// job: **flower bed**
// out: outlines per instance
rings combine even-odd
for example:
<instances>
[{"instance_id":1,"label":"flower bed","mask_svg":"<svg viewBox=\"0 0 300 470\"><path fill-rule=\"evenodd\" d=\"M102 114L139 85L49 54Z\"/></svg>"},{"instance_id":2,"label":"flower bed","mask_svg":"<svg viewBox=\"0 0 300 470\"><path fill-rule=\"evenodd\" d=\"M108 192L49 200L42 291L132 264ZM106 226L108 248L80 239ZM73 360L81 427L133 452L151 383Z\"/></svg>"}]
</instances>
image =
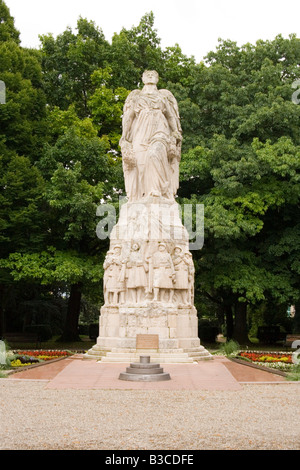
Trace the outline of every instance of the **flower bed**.
<instances>
[{"instance_id":1,"label":"flower bed","mask_svg":"<svg viewBox=\"0 0 300 470\"><path fill-rule=\"evenodd\" d=\"M70 356L73 353L69 351L51 350L25 350L20 351L14 351L12 359L10 362L10 366L14 368L17 367L21 367L33 365L37 363L42 363L51 360Z\"/></svg>"},{"instance_id":2,"label":"flower bed","mask_svg":"<svg viewBox=\"0 0 300 470\"><path fill-rule=\"evenodd\" d=\"M269 363L276 363L280 362L287 363L291 364L293 362L292 359L292 354L290 353L270 352L271 353L261 352L241 351L238 356L239 357L248 359L252 361L252 362Z\"/></svg>"},{"instance_id":3,"label":"flower bed","mask_svg":"<svg viewBox=\"0 0 300 470\"><path fill-rule=\"evenodd\" d=\"M295 363L294 365L292 354L283 352L271 352L249 351L241 351L236 357L240 359L243 359L250 362L255 365L268 367L269 368L275 369L286 372L291 371L295 368Z\"/></svg>"}]
</instances>

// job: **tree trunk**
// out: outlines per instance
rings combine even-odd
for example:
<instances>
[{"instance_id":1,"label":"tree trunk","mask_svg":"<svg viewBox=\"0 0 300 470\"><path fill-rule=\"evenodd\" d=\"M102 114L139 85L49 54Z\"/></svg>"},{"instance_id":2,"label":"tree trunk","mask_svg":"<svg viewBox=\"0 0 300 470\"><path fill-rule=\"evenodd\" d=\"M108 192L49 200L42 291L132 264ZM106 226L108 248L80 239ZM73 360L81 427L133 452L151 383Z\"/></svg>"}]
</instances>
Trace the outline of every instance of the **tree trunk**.
<instances>
[{"instance_id":1,"label":"tree trunk","mask_svg":"<svg viewBox=\"0 0 300 470\"><path fill-rule=\"evenodd\" d=\"M80 312L81 296L82 283L76 283L71 286L70 295L69 299L68 304L66 319L64 330L62 336L60 340L68 342L75 341L81 341L78 332L78 324Z\"/></svg>"},{"instance_id":2,"label":"tree trunk","mask_svg":"<svg viewBox=\"0 0 300 470\"><path fill-rule=\"evenodd\" d=\"M231 339L232 339L233 333L233 320L232 307L231 305L227 305L225 306L226 324L226 337L227 341Z\"/></svg>"},{"instance_id":3,"label":"tree trunk","mask_svg":"<svg viewBox=\"0 0 300 470\"><path fill-rule=\"evenodd\" d=\"M233 339L239 343L240 345L244 344L248 344L249 340L248 341L247 322L247 303L245 302L239 302L237 301L235 305L235 319L233 333Z\"/></svg>"}]
</instances>

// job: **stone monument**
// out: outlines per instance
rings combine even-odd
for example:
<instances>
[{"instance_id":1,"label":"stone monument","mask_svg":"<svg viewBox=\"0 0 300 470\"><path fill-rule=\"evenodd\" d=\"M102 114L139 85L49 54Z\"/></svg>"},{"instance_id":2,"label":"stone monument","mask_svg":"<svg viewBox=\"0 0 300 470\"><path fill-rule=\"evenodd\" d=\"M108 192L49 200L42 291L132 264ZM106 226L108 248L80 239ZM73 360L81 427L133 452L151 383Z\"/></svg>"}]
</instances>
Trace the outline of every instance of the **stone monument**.
<instances>
[{"instance_id":1,"label":"stone monument","mask_svg":"<svg viewBox=\"0 0 300 470\"><path fill-rule=\"evenodd\" d=\"M158 74L154 71L145 71L143 75L143 89L131 91L125 102L122 123L121 149L127 201L121 208L119 218L110 235L110 247L104 263L104 304L101 309L97 342L84 357L105 362L130 362L146 352L156 362L192 362L196 360L213 358L199 342L197 313L193 304L194 292L194 266L189 247L189 235L181 220L179 207L175 199L179 184L179 164L181 156L182 131L176 99L170 91L157 88Z\"/></svg>"}]
</instances>

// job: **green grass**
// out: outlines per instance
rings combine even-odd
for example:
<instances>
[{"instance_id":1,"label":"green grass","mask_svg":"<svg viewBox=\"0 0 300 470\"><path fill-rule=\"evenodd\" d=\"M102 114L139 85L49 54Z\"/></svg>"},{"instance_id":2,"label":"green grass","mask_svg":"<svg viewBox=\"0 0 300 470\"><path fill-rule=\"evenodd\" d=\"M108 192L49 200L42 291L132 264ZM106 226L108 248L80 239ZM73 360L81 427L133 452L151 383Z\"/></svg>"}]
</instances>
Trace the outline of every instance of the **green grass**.
<instances>
[{"instance_id":1,"label":"green grass","mask_svg":"<svg viewBox=\"0 0 300 470\"><path fill-rule=\"evenodd\" d=\"M287 373L287 380L292 381L299 381L300 379L300 364L296 364L293 371Z\"/></svg>"}]
</instances>

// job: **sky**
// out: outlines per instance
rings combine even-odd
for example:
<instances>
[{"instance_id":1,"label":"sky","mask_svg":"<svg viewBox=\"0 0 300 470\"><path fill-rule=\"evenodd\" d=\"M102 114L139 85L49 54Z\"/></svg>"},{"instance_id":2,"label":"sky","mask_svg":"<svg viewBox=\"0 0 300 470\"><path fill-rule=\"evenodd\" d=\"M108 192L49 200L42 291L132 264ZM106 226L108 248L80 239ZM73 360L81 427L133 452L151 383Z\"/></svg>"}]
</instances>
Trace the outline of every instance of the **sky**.
<instances>
[{"instance_id":1,"label":"sky","mask_svg":"<svg viewBox=\"0 0 300 470\"><path fill-rule=\"evenodd\" d=\"M300 0L164 0L21 0L4 0L15 20L15 26L20 32L22 47L40 48L39 35L43 34L52 33L55 37L62 32L69 26L76 33L76 24L79 16L95 22L96 26L102 29L106 39L110 42L114 33L119 33L123 27L127 29L138 25L142 16L152 11L155 18L154 28L156 29L163 48L179 44L183 53L188 56L194 56L197 62L201 61L209 51L216 50L219 38L235 41L241 46L247 43L255 44L257 40L273 40L280 33L284 38L295 32L299 38L299 20Z\"/></svg>"}]
</instances>

